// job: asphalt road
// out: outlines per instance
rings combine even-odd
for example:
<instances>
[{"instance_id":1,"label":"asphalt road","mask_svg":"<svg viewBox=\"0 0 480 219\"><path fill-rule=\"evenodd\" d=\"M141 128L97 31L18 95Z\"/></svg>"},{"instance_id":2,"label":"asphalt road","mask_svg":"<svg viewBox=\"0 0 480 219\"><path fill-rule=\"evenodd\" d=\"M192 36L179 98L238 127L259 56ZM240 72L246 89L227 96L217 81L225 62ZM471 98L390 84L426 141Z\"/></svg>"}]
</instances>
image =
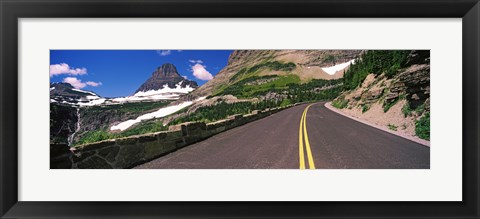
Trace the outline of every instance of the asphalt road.
<instances>
[{"instance_id":1,"label":"asphalt road","mask_svg":"<svg viewBox=\"0 0 480 219\"><path fill-rule=\"evenodd\" d=\"M264 118L213 136L201 142L197 143L136 167L137 168L172 169L305 169L398 169L430 169L430 148L369 126L335 113L324 107L324 102L311 105L306 104L293 107Z\"/></svg>"}]
</instances>

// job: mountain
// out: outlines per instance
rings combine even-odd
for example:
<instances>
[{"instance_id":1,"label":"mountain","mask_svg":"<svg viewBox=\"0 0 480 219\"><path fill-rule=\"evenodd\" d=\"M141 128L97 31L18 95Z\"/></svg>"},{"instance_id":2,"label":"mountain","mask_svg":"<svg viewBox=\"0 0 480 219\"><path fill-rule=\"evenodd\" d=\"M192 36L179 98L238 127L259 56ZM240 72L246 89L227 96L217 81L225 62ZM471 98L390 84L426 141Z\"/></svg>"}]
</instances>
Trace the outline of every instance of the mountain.
<instances>
[{"instance_id":1,"label":"mountain","mask_svg":"<svg viewBox=\"0 0 480 219\"><path fill-rule=\"evenodd\" d=\"M198 87L197 82L188 80L181 76L174 65L169 63L165 63L154 71L149 79L142 84L135 92L136 93L143 92L154 91L166 88L171 88L176 89L179 85L179 88L185 88L187 87L194 88Z\"/></svg>"},{"instance_id":2,"label":"mountain","mask_svg":"<svg viewBox=\"0 0 480 219\"><path fill-rule=\"evenodd\" d=\"M174 65L169 63L166 63L156 69L150 78L138 88L134 95L125 97L107 98L101 97L93 92L84 90L76 89L71 85L67 83L53 83L50 87L50 97L52 103L66 104L74 106L82 106L109 105L136 102L150 102L168 100L175 100L186 94L191 92L198 87L197 83L186 79L181 76Z\"/></svg>"},{"instance_id":3,"label":"mountain","mask_svg":"<svg viewBox=\"0 0 480 219\"><path fill-rule=\"evenodd\" d=\"M50 86L50 95L53 96L62 96L67 97L78 98L85 97L90 95L99 96L92 92L86 91L84 91L79 89L75 89L71 84L67 83L52 83Z\"/></svg>"},{"instance_id":4,"label":"mountain","mask_svg":"<svg viewBox=\"0 0 480 219\"><path fill-rule=\"evenodd\" d=\"M71 84L67 83L51 83L50 86L50 102L55 103L60 103L65 104L82 106L95 105L99 104L104 103L106 99L101 97L95 93L90 91L87 91L79 89L75 89Z\"/></svg>"},{"instance_id":5,"label":"mountain","mask_svg":"<svg viewBox=\"0 0 480 219\"><path fill-rule=\"evenodd\" d=\"M214 78L203 85L190 94L187 98L216 95L230 86L250 80L248 84L261 84L269 80L275 80L280 79L289 80L293 83L302 84L314 79L318 79L329 80L342 78L345 70L348 69L349 63L360 55L364 51L360 50L235 50L229 57L227 66L220 71Z\"/></svg>"}]
</instances>

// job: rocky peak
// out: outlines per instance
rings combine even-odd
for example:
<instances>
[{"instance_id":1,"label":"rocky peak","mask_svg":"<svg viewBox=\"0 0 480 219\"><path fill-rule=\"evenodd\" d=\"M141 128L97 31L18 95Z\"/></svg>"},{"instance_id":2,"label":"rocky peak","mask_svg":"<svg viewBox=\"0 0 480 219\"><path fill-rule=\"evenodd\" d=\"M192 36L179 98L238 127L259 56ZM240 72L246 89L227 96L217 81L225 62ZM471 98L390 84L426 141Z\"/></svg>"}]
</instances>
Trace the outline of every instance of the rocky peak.
<instances>
[{"instance_id":1,"label":"rocky peak","mask_svg":"<svg viewBox=\"0 0 480 219\"><path fill-rule=\"evenodd\" d=\"M176 68L173 64L169 63L166 63L156 69L152 74L152 77L155 78L176 77L181 77Z\"/></svg>"},{"instance_id":2,"label":"rocky peak","mask_svg":"<svg viewBox=\"0 0 480 219\"><path fill-rule=\"evenodd\" d=\"M71 84L62 82L55 82L57 83L52 83L50 84L50 88L56 89L59 90L73 89L73 86Z\"/></svg>"},{"instance_id":3,"label":"rocky peak","mask_svg":"<svg viewBox=\"0 0 480 219\"><path fill-rule=\"evenodd\" d=\"M183 89L187 86L194 88L199 87L195 81L191 81L184 78L178 73L177 68L173 64L169 63L165 63L154 71L149 79L148 79L134 92L137 93L143 91L156 90L163 89L165 85L171 88L176 88L179 84Z\"/></svg>"}]
</instances>

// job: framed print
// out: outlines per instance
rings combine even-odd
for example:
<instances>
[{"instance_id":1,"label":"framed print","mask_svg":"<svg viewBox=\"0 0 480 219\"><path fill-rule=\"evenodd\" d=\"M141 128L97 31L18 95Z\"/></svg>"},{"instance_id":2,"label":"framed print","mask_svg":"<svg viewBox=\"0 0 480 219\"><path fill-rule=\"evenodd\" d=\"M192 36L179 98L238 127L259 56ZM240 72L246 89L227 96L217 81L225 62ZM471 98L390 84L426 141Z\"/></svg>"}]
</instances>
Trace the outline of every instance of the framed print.
<instances>
[{"instance_id":1,"label":"framed print","mask_svg":"<svg viewBox=\"0 0 480 219\"><path fill-rule=\"evenodd\" d=\"M479 218L478 169L478 103L479 5L477 0L459 1L260 1L256 2L212 1L47 1L2 1L1 56L1 210L2 218L52 217L165 218L193 217L256 218L272 217L353 218L377 217L386 218Z\"/></svg>"}]
</instances>

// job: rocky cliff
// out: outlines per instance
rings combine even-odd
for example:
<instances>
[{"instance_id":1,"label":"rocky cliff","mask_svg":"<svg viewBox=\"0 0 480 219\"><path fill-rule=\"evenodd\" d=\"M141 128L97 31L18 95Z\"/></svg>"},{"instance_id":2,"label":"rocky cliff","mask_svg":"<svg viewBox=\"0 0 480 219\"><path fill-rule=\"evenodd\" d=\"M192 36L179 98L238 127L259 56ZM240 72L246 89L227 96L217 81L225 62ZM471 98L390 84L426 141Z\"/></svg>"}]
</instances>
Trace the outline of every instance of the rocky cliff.
<instances>
[{"instance_id":1,"label":"rocky cliff","mask_svg":"<svg viewBox=\"0 0 480 219\"><path fill-rule=\"evenodd\" d=\"M68 144L69 138L76 130L76 126L78 118L77 115L77 109L74 107L66 105L60 105L52 103L50 106L50 143L57 143Z\"/></svg>"},{"instance_id":2,"label":"rocky cliff","mask_svg":"<svg viewBox=\"0 0 480 219\"><path fill-rule=\"evenodd\" d=\"M392 76L388 77L383 73L372 72L363 80L362 84L355 89L346 91L332 102L334 106L341 109L346 113L373 123L410 136L416 136L428 140L429 136L430 91L430 51L426 50L413 50L408 55L406 62L405 67L400 69Z\"/></svg>"},{"instance_id":3,"label":"rocky cliff","mask_svg":"<svg viewBox=\"0 0 480 219\"><path fill-rule=\"evenodd\" d=\"M151 90L157 90L162 89L166 85L171 88L176 88L178 83L183 88L187 86L194 88L199 87L195 81L191 81L184 78L179 74L175 66L169 63L165 63L154 71L149 79L142 84L135 92L136 93L143 91L143 92Z\"/></svg>"}]
</instances>

